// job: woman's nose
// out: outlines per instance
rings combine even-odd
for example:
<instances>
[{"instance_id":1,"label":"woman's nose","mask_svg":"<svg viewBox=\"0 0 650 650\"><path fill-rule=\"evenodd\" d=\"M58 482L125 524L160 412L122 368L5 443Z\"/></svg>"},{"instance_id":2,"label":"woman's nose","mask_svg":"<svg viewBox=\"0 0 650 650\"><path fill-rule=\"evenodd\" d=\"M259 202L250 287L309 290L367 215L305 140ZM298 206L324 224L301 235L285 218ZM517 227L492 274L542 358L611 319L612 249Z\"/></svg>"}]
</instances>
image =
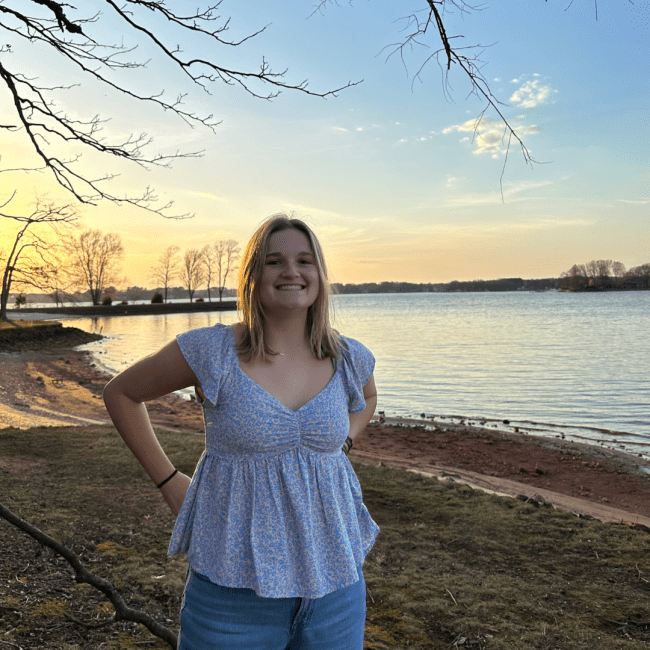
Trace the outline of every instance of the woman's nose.
<instances>
[{"instance_id":1,"label":"woman's nose","mask_svg":"<svg viewBox=\"0 0 650 650\"><path fill-rule=\"evenodd\" d=\"M289 260L285 266L283 270L283 275L292 277L299 275L298 267L297 262L292 262L294 261Z\"/></svg>"}]
</instances>

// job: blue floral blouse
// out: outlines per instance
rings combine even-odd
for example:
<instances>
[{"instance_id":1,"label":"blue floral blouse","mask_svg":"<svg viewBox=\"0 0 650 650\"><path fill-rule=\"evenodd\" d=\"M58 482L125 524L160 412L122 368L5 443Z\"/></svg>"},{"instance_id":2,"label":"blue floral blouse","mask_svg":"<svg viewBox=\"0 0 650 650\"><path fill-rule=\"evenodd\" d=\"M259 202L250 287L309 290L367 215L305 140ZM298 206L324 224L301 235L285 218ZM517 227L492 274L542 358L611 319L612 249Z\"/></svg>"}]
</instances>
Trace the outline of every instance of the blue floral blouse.
<instances>
[{"instance_id":1,"label":"blue floral blouse","mask_svg":"<svg viewBox=\"0 0 650 650\"><path fill-rule=\"evenodd\" d=\"M181 350L199 380L205 396L203 406L207 447L200 458L174 528L168 554L186 553L191 568L222 586L254 589L258 596L274 598L297 597L318 598L358 581L359 571L380 530L362 501L362 493L356 474L341 448L349 432L349 414L366 408L362 390L374 371L374 356L358 341L344 337L334 376L325 388L296 412L282 404L243 372L236 353L233 328L221 324L189 331L176 337Z\"/></svg>"}]
</instances>

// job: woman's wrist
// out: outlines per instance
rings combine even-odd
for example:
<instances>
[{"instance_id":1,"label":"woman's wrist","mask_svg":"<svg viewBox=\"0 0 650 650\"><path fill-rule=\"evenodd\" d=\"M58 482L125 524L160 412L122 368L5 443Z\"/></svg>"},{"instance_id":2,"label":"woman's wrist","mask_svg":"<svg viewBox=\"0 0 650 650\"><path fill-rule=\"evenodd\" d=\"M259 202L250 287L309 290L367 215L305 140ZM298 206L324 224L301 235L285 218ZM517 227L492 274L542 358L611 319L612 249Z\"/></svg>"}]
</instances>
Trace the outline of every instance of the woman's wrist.
<instances>
[{"instance_id":1,"label":"woman's wrist","mask_svg":"<svg viewBox=\"0 0 650 650\"><path fill-rule=\"evenodd\" d=\"M178 469L174 469L174 471L165 479L156 486L159 490L161 488L166 484L178 473Z\"/></svg>"},{"instance_id":2,"label":"woman's wrist","mask_svg":"<svg viewBox=\"0 0 650 650\"><path fill-rule=\"evenodd\" d=\"M353 445L353 442L349 435L346 439L342 448L347 457L349 452Z\"/></svg>"}]
</instances>

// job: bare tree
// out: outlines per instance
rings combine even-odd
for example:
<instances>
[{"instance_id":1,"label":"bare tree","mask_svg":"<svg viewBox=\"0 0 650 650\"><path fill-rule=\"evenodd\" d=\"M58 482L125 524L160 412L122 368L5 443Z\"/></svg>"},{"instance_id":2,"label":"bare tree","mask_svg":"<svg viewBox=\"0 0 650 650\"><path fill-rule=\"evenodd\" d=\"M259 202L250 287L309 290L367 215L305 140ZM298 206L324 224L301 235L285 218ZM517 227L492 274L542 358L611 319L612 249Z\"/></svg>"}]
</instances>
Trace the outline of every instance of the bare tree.
<instances>
[{"instance_id":1,"label":"bare tree","mask_svg":"<svg viewBox=\"0 0 650 650\"><path fill-rule=\"evenodd\" d=\"M66 243L71 259L71 271L78 286L83 287L89 291L91 299L93 305L98 305L106 287L120 281L119 277L124 250L120 237L114 233L103 234L100 230L94 230L86 229L77 237L72 236L67 238Z\"/></svg>"},{"instance_id":2,"label":"bare tree","mask_svg":"<svg viewBox=\"0 0 650 650\"><path fill-rule=\"evenodd\" d=\"M211 284L215 272L216 254L214 246L205 245L201 252L203 257L204 269L204 278L207 288L208 301L211 302Z\"/></svg>"},{"instance_id":3,"label":"bare tree","mask_svg":"<svg viewBox=\"0 0 650 650\"><path fill-rule=\"evenodd\" d=\"M204 281L204 275L203 252L197 249L190 249L185 252L181 269L181 280L188 291L190 302L192 302L194 294L197 289Z\"/></svg>"},{"instance_id":4,"label":"bare tree","mask_svg":"<svg viewBox=\"0 0 650 650\"><path fill-rule=\"evenodd\" d=\"M588 278L590 278L592 285L597 288L601 288L608 284L612 266L612 260L606 260L600 259L598 260L592 260L585 264L586 273Z\"/></svg>"},{"instance_id":5,"label":"bare tree","mask_svg":"<svg viewBox=\"0 0 650 650\"><path fill-rule=\"evenodd\" d=\"M221 303L223 293L226 287L226 281L230 274L235 270L237 262L239 258L240 249L237 241L232 239L227 240L220 240L215 243L214 248L216 255L216 265L218 282L219 300Z\"/></svg>"},{"instance_id":6,"label":"bare tree","mask_svg":"<svg viewBox=\"0 0 650 650\"><path fill-rule=\"evenodd\" d=\"M7 304L12 284L22 288L29 286L43 290L48 290L60 275L61 265L56 254L60 251L60 245L63 229L78 220L72 203L50 202L43 199L37 199L33 211L28 216L0 211L0 216L19 225L17 231L12 235L6 252L0 252L0 258L3 262L2 277L2 288L0 294L0 320L7 320ZM10 198L0 209L6 208ZM3 226L3 234L8 231Z\"/></svg>"},{"instance_id":7,"label":"bare tree","mask_svg":"<svg viewBox=\"0 0 650 650\"><path fill-rule=\"evenodd\" d=\"M611 271L612 275L616 282L617 286L620 285L626 273L626 267L622 262L618 261L613 261L611 267Z\"/></svg>"},{"instance_id":8,"label":"bare tree","mask_svg":"<svg viewBox=\"0 0 650 650\"><path fill-rule=\"evenodd\" d=\"M336 89L320 92L310 90L306 81L290 82L285 77L286 71L275 72L263 56L258 68L231 64L233 49L263 32L265 27L252 31L241 39L229 40L230 19L218 15L220 2L191 11L185 3L139 0L101 0L73 5L62 0L3 0L0 4L1 61L0 78L11 100L14 120L4 120L0 129L22 133L44 170L79 201L93 204L102 199L133 205L169 216L183 217L187 214L169 215L170 203L161 206L151 187L136 196L110 194L104 183L115 176L111 173L95 176L82 166L80 157L84 151L93 151L144 166L168 166L175 158L199 156L202 152L148 152L152 139L145 131L124 136L107 136L104 129L108 119L87 113L88 107L68 103L67 111L56 108L64 91L85 80L96 82L108 93L127 98L175 115L190 126L199 125L214 130L217 124L212 115L198 114L184 105L186 93L183 89L146 93L130 71L146 67L152 50L157 64L166 65L169 79L177 71L196 88L209 93L219 83L237 87L255 97L270 100L287 88L320 97L326 97L355 84L350 82ZM64 85L38 81L38 64L44 57L71 79ZM33 49L32 56L20 58L15 47ZM136 51L148 52L141 58L136 58ZM147 125L149 118L144 112L142 122ZM228 64L217 61L221 55Z\"/></svg>"},{"instance_id":9,"label":"bare tree","mask_svg":"<svg viewBox=\"0 0 650 650\"><path fill-rule=\"evenodd\" d=\"M563 272L560 277L560 284L561 288L573 291L584 289L588 283L588 277L585 265L580 265L574 264L568 272Z\"/></svg>"},{"instance_id":10,"label":"bare tree","mask_svg":"<svg viewBox=\"0 0 650 650\"><path fill-rule=\"evenodd\" d=\"M151 275L151 279L164 289L164 302L167 302L168 289L172 280L178 277L179 273L179 266L180 262L178 255L180 249L176 244L168 247L160 257L157 263L152 270Z\"/></svg>"}]
</instances>

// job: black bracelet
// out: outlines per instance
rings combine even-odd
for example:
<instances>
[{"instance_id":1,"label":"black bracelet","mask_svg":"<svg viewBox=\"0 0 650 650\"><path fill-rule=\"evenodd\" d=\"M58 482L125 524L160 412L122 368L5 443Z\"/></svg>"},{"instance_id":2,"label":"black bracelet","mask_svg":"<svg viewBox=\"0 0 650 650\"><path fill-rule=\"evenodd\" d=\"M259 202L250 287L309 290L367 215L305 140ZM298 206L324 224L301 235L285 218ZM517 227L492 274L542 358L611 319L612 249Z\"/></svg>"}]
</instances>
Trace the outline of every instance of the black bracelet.
<instances>
[{"instance_id":1,"label":"black bracelet","mask_svg":"<svg viewBox=\"0 0 650 650\"><path fill-rule=\"evenodd\" d=\"M155 487L160 488L162 487L176 475L178 471L176 468L173 473L167 478L160 483Z\"/></svg>"},{"instance_id":2,"label":"black bracelet","mask_svg":"<svg viewBox=\"0 0 650 650\"><path fill-rule=\"evenodd\" d=\"M347 448L343 450L347 457L349 452L353 445L353 443L352 439L348 436L344 444Z\"/></svg>"}]
</instances>

